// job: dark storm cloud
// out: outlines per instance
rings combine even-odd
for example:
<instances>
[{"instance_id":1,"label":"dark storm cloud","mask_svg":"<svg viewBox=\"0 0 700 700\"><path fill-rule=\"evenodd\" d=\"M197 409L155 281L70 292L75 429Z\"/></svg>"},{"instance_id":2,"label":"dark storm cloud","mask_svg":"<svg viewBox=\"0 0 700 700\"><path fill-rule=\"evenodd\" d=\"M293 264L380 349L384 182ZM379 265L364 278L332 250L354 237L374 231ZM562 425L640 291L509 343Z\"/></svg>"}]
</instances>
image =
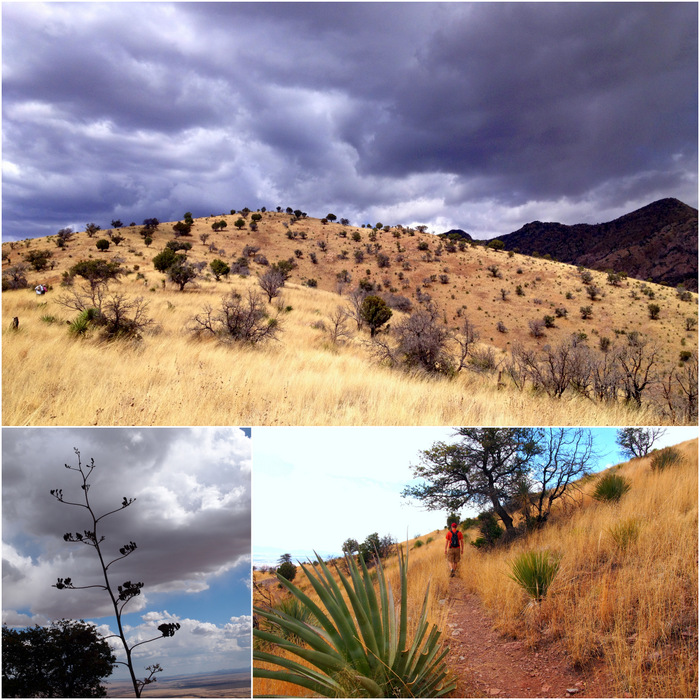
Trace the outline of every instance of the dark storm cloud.
<instances>
[{"instance_id":1,"label":"dark storm cloud","mask_svg":"<svg viewBox=\"0 0 700 700\"><path fill-rule=\"evenodd\" d=\"M146 582L145 594L135 601L134 611L147 604L150 592L194 592L206 589L211 578L247 562L250 554L250 440L238 429L12 429L3 431L3 615L26 611L46 618L108 615L102 591L60 591L50 586L59 577L71 576L77 585L99 581L101 576L92 548L64 542L63 534L92 528L85 509L58 503L49 493L50 488L62 488L65 501L81 502L80 476L63 465L79 466L73 447L79 448L84 469L94 460L95 468L91 477L90 501L98 515L119 507L123 497L136 498L133 504L103 520L107 556L116 557L120 547L134 540L139 548L115 566L118 581L135 580Z\"/></svg>"},{"instance_id":2,"label":"dark storm cloud","mask_svg":"<svg viewBox=\"0 0 700 700\"><path fill-rule=\"evenodd\" d=\"M320 217L331 210L356 222L383 220L404 224L459 225L485 235L510 232L532 218L595 222L612 218L660 197L673 196L697 206L697 5L693 3L132 3L20 4L3 5L3 227L8 238L54 233L59 227L95 221L106 228L112 218L139 222L148 215L173 220L188 210L199 216L247 206L295 206Z\"/></svg>"}]
</instances>

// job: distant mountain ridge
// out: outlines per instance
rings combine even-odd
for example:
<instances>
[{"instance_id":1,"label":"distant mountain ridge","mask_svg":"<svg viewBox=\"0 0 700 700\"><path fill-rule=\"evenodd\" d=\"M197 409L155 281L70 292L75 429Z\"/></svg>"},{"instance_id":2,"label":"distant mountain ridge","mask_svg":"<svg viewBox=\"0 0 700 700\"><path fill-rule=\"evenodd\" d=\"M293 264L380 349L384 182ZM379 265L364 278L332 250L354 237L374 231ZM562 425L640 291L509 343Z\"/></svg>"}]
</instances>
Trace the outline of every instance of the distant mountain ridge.
<instances>
[{"instance_id":1,"label":"distant mountain ridge","mask_svg":"<svg viewBox=\"0 0 700 700\"><path fill-rule=\"evenodd\" d=\"M617 272L624 271L630 276L671 286L682 284L689 290L698 291L698 211L673 197L657 201L607 223L566 225L560 223L535 221L527 224L517 231L497 238L505 244L506 249L528 254L550 255L556 260L600 270L612 269Z\"/></svg>"}]
</instances>

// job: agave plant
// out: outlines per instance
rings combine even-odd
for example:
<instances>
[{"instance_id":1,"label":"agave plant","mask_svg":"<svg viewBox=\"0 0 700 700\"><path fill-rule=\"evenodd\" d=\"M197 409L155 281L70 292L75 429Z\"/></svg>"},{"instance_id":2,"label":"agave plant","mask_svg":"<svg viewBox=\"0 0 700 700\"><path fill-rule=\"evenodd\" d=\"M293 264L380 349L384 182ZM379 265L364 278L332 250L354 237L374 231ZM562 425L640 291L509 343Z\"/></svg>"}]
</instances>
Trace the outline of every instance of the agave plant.
<instances>
[{"instance_id":1,"label":"agave plant","mask_svg":"<svg viewBox=\"0 0 700 700\"><path fill-rule=\"evenodd\" d=\"M420 617L413 639L408 636L407 559L399 552L401 595L398 618L391 587L387 582L381 562L377 563L378 592L361 557L361 571L354 559L346 554L349 578L335 565L340 586L329 568L317 554L313 566L300 566L320 599L323 609L292 583L278 575L279 582L313 614L316 624L301 622L279 610L254 608L255 614L269 621L272 625L297 636L304 643L297 643L271 631L254 628L254 635L310 663L310 667L260 649L253 652L254 661L271 663L281 668L272 670L254 666L253 676L291 682L324 697L441 697L455 689L456 683L449 680L444 660L449 650L440 644L441 633L434 624L428 634L427 609L429 586L426 592Z\"/></svg>"},{"instance_id":2,"label":"agave plant","mask_svg":"<svg viewBox=\"0 0 700 700\"><path fill-rule=\"evenodd\" d=\"M512 563L510 578L520 585L534 601L539 602L544 598L554 578L558 572L561 558L547 551L530 551L521 553Z\"/></svg>"}]
</instances>

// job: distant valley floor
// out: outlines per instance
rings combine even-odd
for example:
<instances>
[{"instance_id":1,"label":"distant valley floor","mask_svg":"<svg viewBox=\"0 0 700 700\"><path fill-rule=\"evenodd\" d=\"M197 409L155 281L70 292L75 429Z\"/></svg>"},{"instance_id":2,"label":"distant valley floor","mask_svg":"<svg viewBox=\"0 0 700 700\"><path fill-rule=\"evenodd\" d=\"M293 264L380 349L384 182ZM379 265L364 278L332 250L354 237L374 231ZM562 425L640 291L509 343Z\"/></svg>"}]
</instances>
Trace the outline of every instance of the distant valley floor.
<instances>
[{"instance_id":1,"label":"distant valley floor","mask_svg":"<svg viewBox=\"0 0 700 700\"><path fill-rule=\"evenodd\" d=\"M246 671L225 672L165 677L146 687L141 697L222 698L249 698L251 694L251 680L250 673ZM130 681L112 681L107 684L107 697L134 697L133 688Z\"/></svg>"}]
</instances>

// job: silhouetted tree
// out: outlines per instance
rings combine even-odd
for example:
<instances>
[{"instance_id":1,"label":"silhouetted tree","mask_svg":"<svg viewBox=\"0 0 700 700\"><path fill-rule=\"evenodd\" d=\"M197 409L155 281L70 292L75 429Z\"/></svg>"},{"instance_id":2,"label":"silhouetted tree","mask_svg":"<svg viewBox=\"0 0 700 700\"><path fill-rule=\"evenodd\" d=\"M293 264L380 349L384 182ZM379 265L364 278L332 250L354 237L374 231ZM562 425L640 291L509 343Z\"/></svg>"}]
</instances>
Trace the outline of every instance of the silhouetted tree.
<instances>
[{"instance_id":1,"label":"silhouetted tree","mask_svg":"<svg viewBox=\"0 0 700 700\"><path fill-rule=\"evenodd\" d=\"M85 230L89 238L92 238L97 232L101 230L100 226L92 222L86 224Z\"/></svg>"},{"instance_id":2,"label":"silhouetted tree","mask_svg":"<svg viewBox=\"0 0 700 700\"><path fill-rule=\"evenodd\" d=\"M46 627L38 626L24 629L2 628L2 697L60 697L65 698L106 697L106 688L99 682L112 673L116 660L108 644L98 633L93 625L63 619L52 623Z\"/></svg>"},{"instance_id":3,"label":"silhouetted tree","mask_svg":"<svg viewBox=\"0 0 700 700\"><path fill-rule=\"evenodd\" d=\"M144 582L126 581L115 590L108 573L109 567L133 553L138 546L132 541L119 548L119 555L109 560L103 546L106 537L100 534L100 523L107 517L123 510L132 505L135 499L124 496L119 507L98 516L93 509L89 499L90 477L96 466L93 458L89 465L83 466L79 449L74 449L78 462L77 467L65 464L66 469L80 474L82 495L79 501L65 500L62 489L53 489L49 492L60 503L84 509L89 513L89 525L87 530L64 533L64 541L92 547L96 552L103 575L104 584L76 585L70 577L59 578L53 586L60 590L76 590L92 588L98 588L107 592L112 604L118 629L117 637L121 640L126 660L115 662L128 667L136 698L140 697L143 687L155 681L154 674L162 670L159 664L148 666L149 675L142 680L137 680L133 664L132 653L135 648L160 638L173 636L180 627L179 623L164 623L157 627L160 634L149 639L135 643L129 643L122 622L122 616L124 609L129 602L141 593ZM65 697L77 697L69 694Z\"/></svg>"},{"instance_id":4,"label":"silhouetted tree","mask_svg":"<svg viewBox=\"0 0 700 700\"><path fill-rule=\"evenodd\" d=\"M284 561L277 569L278 574L286 579L291 582L295 578L297 571L297 567L290 561Z\"/></svg>"}]
</instances>

